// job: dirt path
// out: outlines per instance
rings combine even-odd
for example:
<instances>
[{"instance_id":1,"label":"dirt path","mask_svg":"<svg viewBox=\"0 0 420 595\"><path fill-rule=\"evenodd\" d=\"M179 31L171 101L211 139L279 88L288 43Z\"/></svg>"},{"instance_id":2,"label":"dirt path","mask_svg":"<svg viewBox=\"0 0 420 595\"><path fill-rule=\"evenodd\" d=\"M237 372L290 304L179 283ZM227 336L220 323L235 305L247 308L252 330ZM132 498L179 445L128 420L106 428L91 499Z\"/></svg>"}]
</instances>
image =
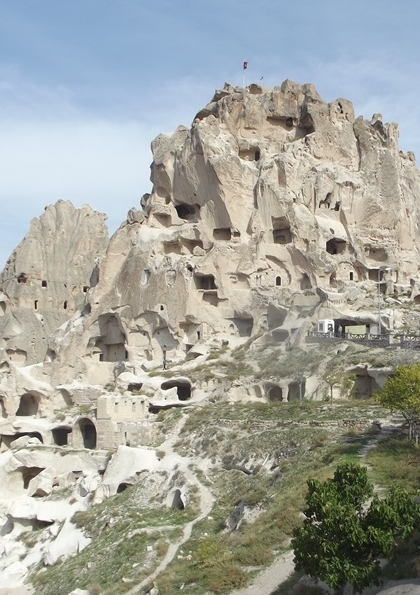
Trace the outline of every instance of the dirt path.
<instances>
[{"instance_id":1,"label":"dirt path","mask_svg":"<svg viewBox=\"0 0 420 595\"><path fill-rule=\"evenodd\" d=\"M236 590L230 593L230 595L269 595L281 584L287 580L294 570L293 558L294 556L292 551L290 551L275 560L272 564L258 575L252 584L242 589Z\"/></svg>"},{"instance_id":2,"label":"dirt path","mask_svg":"<svg viewBox=\"0 0 420 595\"><path fill-rule=\"evenodd\" d=\"M179 469L189 481L191 485L195 485L198 489L200 508L200 514L194 519L185 525L181 538L170 545L166 554L155 570L146 578L125 594L127 595L137 595L146 585L151 585L161 572L163 572L172 561L181 547L191 536L194 525L209 515L213 507L214 498L210 490L199 481L196 476L191 470L192 462L188 457L181 457L174 451L173 447L178 438L186 419L182 418L177 425L175 430L171 435L159 448L165 451L165 457L176 460Z\"/></svg>"}]
</instances>

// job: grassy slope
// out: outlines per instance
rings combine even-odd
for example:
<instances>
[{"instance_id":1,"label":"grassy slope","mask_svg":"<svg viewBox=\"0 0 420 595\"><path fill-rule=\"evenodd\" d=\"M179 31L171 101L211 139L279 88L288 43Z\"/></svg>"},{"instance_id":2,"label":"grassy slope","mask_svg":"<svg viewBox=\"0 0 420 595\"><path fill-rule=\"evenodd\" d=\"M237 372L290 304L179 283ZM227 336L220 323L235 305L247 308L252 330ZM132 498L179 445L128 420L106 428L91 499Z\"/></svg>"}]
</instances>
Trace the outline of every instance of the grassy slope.
<instances>
[{"instance_id":1,"label":"grassy slope","mask_svg":"<svg viewBox=\"0 0 420 595\"><path fill-rule=\"evenodd\" d=\"M256 569L268 564L276 554L286 548L293 529L299 522L308 477L326 478L332 474L337 464L346 460L359 460L360 451L372 438L371 421L387 414L372 402L362 401L336 403L332 406L324 402L278 403L229 403L221 397L217 402L193 409L161 412L158 417L164 436L181 416L188 416L175 448L178 453L194 460L194 473L215 495L215 504L211 514L195 525L190 539L157 581L160 595L172 595L180 589L186 594L225 593L248 582ZM107 595L125 592L151 573L165 554L169 543L177 539L184 524L198 514L195 501L183 511L168 511L159 497L144 504L144 481L126 491L78 516L77 521L92 538L92 543L78 556L35 574L36 592L40 595L66 595L75 587L96 589L98 584ZM209 379L220 373L226 379L264 382L303 373L310 374L324 365L327 351L316 348L309 352L297 350L282 356L277 348L265 346L250 350L247 345L230 355L223 350L213 355L210 361L187 372L190 378ZM390 356L381 350L366 350L351 346L346 358L330 354L329 372L344 370L345 361L354 364L367 361L388 363ZM373 450L368 454L377 483L389 485L390 478L381 467L390 455L386 448L375 462ZM226 531L226 521L239 506L244 506L245 515L237 531ZM411 484L418 487L418 477ZM350 426L342 421L351 420Z\"/></svg>"}]
</instances>

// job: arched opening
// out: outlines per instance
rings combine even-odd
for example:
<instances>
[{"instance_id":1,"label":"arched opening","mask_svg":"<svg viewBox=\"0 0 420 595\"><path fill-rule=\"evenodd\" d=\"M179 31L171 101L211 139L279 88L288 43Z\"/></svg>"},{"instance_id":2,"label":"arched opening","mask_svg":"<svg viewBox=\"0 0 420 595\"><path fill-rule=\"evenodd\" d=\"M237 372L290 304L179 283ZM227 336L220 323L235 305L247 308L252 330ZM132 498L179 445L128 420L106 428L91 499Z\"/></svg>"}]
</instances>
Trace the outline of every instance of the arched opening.
<instances>
[{"instance_id":1,"label":"arched opening","mask_svg":"<svg viewBox=\"0 0 420 595\"><path fill-rule=\"evenodd\" d=\"M276 218L272 217L273 237L273 242L277 244L287 244L292 242L292 235L289 220L285 217Z\"/></svg>"},{"instance_id":2,"label":"arched opening","mask_svg":"<svg viewBox=\"0 0 420 595\"><path fill-rule=\"evenodd\" d=\"M21 284L25 284L27 281L27 275L24 273L20 273L18 277L17 278L18 283Z\"/></svg>"},{"instance_id":3,"label":"arched opening","mask_svg":"<svg viewBox=\"0 0 420 595\"><path fill-rule=\"evenodd\" d=\"M71 428L65 427L57 427L52 430L52 434L54 443L59 446L64 446L68 445L68 437L71 432Z\"/></svg>"},{"instance_id":4,"label":"arched opening","mask_svg":"<svg viewBox=\"0 0 420 595\"><path fill-rule=\"evenodd\" d=\"M283 392L281 387L276 385L268 388L267 397L268 395L268 401L271 402L279 402L283 401Z\"/></svg>"},{"instance_id":5,"label":"arched opening","mask_svg":"<svg viewBox=\"0 0 420 595\"><path fill-rule=\"evenodd\" d=\"M64 301L63 305L63 309L66 310L68 306L68 302L66 301Z\"/></svg>"},{"instance_id":6,"label":"arched opening","mask_svg":"<svg viewBox=\"0 0 420 595\"><path fill-rule=\"evenodd\" d=\"M38 411L38 401L33 395L29 394L24 394L20 399L20 403L17 411L16 412L16 416L35 416Z\"/></svg>"},{"instance_id":7,"label":"arched opening","mask_svg":"<svg viewBox=\"0 0 420 595\"><path fill-rule=\"evenodd\" d=\"M117 494L124 492L129 486L130 488L130 484L124 483L124 482L119 484L117 490Z\"/></svg>"},{"instance_id":8,"label":"arched opening","mask_svg":"<svg viewBox=\"0 0 420 595\"><path fill-rule=\"evenodd\" d=\"M300 381L296 381L289 383L288 388L288 397L287 399L289 402L294 401L299 401L303 399L305 395L305 390L306 386L305 380Z\"/></svg>"},{"instance_id":9,"label":"arched opening","mask_svg":"<svg viewBox=\"0 0 420 595\"><path fill-rule=\"evenodd\" d=\"M47 282L46 280L42 280L41 282L41 286L44 288L48 287L47 286Z\"/></svg>"},{"instance_id":10,"label":"arched opening","mask_svg":"<svg viewBox=\"0 0 420 595\"><path fill-rule=\"evenodd\" d=\"M184 220L191 221L191 220L195 221L200 208L197 204L193 205L185 203L182 203L175 205L175 209L179 218Z\"/></svg>"},{"instance_id":11,"label":"arched opening","mask_svg":"<svg viewBox=\"0 0 420 595\"><path fill-rule=\"evenodd\" d=\"M185 401L190 399L192 390L191 389L191 385L188 381L184 380L170 380L162 383L161 388L163 390L167 390L176 387L178 399L181 401Z\"/></svg>"},{"instance_id":12,"label":"arched opening","mask_svg":"<svg viewBox=\"0 0 420 595\"><path fill-rule=\"evenodd\" d=\"M182 499L181 495L181 491L178 489L176 489L173 494L171 508L175 510L183 510L185 509L185 505Z\"/></svg>"},{"instance_id":13,"label":"arched opening","mask_svg":"<svg viewBox=\"0 0 420 595\"><path fill-rule=\"evenodd\" d=\"M276 286L281 286L282 284L281 276L276 276L275 282Z\"/></svg>"},{"instance_id":14,"label":"arched opening","mask_svg":"<svg viewBox=\"0 0 420 595\"><path fill-rule=\"evenodd\" d=\"M334 255L345 254L347 245L346 241L335 238L333 238L326 242L326 250L329 254Z\"/></svg>"},{"instance_id":15,"label":"arched opening","mask_svg":"<svg viewBox=\"0 0 420 595\"><path fill-rule=\"evenodd\" d=\"M38 308L38 300L35 300L34 303L34 309L37 310Z\"/></svg>"},{"instance_id":16,"label":"arched opening","mask_svg":"<svg viewBox=\"0 0 420 595\"><path fill-rule=\"evenodd\" d=\"M82 418L78 420L77 424L79 428L81 435L82 439L83 447L87 449L96 449L97 436L96 427L90 419L86 418Z\"/></svg>"}]
</instances>

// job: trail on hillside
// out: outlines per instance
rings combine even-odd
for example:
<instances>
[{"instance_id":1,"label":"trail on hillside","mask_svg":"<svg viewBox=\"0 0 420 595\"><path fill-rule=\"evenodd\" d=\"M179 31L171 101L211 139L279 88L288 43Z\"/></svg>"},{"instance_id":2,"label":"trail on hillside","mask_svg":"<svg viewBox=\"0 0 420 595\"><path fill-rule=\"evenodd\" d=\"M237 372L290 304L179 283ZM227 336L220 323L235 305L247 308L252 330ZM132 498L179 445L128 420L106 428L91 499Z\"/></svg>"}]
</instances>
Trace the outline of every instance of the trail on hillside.
<instances>
[{"instance_id":1,"label":"trail on hillside","mask_svg":"<svg viewBox=\"0 0 420 595\"><path fill-rule=\"evenodd\" d=\"M252 584L244 588L231 592L230 595L270 595L284 582L290 577L294 570L293 557L293 551L290 550L278 558L268 567L257 576ZM396 430L396 427L388 424L382 426L381 430L369 440L369 442L364 446L359 455L363 465L367 454L377 443L380 439ZM377 589L368 593L370 595L380 592Z\"/></svg>"},{"instance_id":2,"label":"trail on hillside","mask_svg":"<svg viewBox=\"0 0 420 595\"><path fill-rule=\"evenodd\" d=\"M191 536L194 525L209 515L213 507L214 497L208 488L200 482L196 476L191 470L192 460L187 457L180 457L174 450L174 446L186 421L186 418L182 418L171 435L159 448L165 451L167 457L173 456L176 457L179 469L189 481L191 485L195 485L198 489L200 510L200 514L194 519L186 524L183 530L182 536L176 541L170 544L165 556L153 572L141 582L126 593L126 595L137 595L147 585L151 586L153 582L167 567L172 561L181 547ZM143 528L142 531L148 530Z\"/></svg>"}]
</instances>

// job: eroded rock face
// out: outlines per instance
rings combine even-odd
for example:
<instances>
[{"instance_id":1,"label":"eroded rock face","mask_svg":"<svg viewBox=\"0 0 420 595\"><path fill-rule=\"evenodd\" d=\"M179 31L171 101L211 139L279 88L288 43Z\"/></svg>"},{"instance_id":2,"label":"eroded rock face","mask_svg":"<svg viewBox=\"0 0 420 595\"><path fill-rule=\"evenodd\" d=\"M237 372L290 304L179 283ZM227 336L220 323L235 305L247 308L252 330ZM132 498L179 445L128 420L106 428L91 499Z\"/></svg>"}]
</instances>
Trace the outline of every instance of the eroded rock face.
<instances>
[{"instance_id":1,"label":"eroded rock face","mask_svg":"<svg viewBox=\"0 0 420 595\"><path fill-rule=\"evenodd\" d=\"M343 98L327 105L312 86L285 81L281 87L270 90L253 84L247 89L225 86L197 116L190 129L181 126L171 135L160 135L153 141L152 194L142 196L143 215L133 211L111 240L100 269L99 282L89 295L91 312L53 337L49 345L81 374L92 374L98 362L138 363L181 356L201 342L244 339L255 334L282 328L277 339L287 342L306 319L320 317L375 323L374 300L371 314L366 307L381 278L387 293L409 291L414 299L419 254L416 242L418 232L420 180L412 154L399 153L397 125L383 123L378 113L369 121L355 117L351 103Z\"/></svg>"},{"instance_id":2,"label":"eroded rock face","mask_svg":"<svg viewBox=\"0 0 420 595\"><path fill-rule=\"evenodd\" d=\"M10 362L17 365L25 365L43 361L46 354L48 338L55 329L68 319L85 304L87 291L95 281L95 265L107 246L108 238L104 215L93 210L88 205L76 210L70 202L60 201L48 207L39 219L33 219L28 233L10 257L0 277L0 348L1 360L6 363Z\"/></svg>"}]
</instances>

